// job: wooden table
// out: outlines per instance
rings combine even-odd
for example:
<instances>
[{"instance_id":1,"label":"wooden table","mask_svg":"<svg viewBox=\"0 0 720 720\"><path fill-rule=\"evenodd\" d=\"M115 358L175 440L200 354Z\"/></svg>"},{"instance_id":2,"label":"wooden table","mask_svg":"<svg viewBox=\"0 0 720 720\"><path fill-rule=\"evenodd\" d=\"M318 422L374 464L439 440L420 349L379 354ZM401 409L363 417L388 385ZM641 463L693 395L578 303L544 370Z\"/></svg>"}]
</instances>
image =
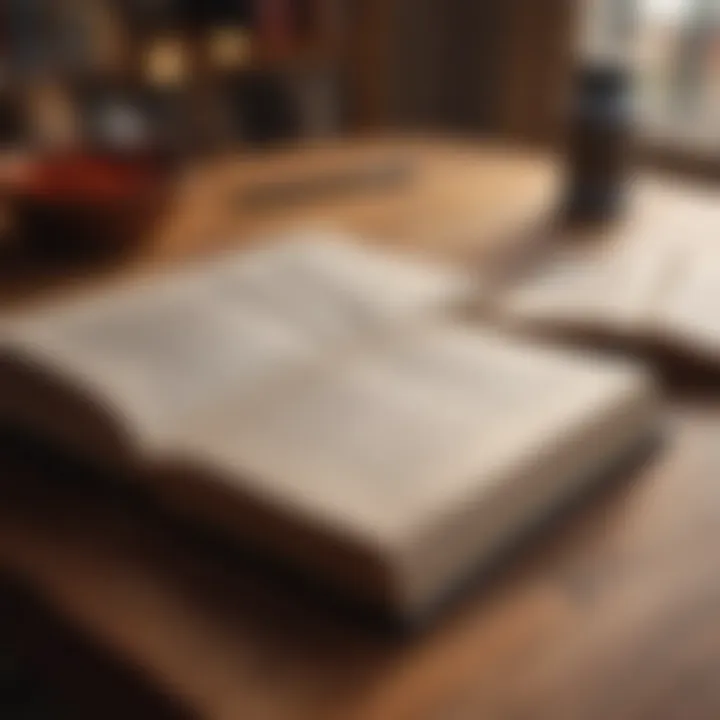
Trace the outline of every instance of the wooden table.
<instances>
[{"instance_id":1,"label":"wooden table","mask_svg":"<svg viewBox=\"0 0 720 720\"><path fill-rule=\"evenodd\" d=\"M711 399L717 385L699 399L669 398L666 412L667 444L641 467L614 479L521 547L494 574L480 578L458 606L425 634L415 637L393 637L336 613L299 593L290 593L248 563L217 559L187 543L170 527L100 497L79 499L61 491L35 496L9 493L0 506L0 567L27 584L77 630L178 701L194 717L213 719L467 720L505 718L543 720L709 720L720 717L720 574L715 549L720 540L720 401ZM653 180L641 186L640 207L666 206L674 197L667 184ZM32 474L21 465L5 465L7 476L32 485ZM59 487L64 479L49 471L44 478ZM617 232L640 231L631 223Z\"/></svg>"},{"instance_id":2,"label":"wooden table","mask_svg":"<svg viewBox=\"0 0 720 720\"><path fill-rule=\"evenodd\" d=\"M100 502L4 503L0 516L0 557L4 566L29 584L70 623L143 674L150 684L179 699L199 717L215 720L254 718L420 719L533 718L552 720L715 718L720 710L718 687L720 584L714 545L720 540L716 486L720 457L717 447L720 414L700 407L677 407L667 414L673 433L667 448L641 471L619 479L525 546L496 575L479 582L462 603L424 637L391 638L276 586L242 563L222 564L194 554L170 532Z\"/></svg>"},{"instance_id":3,"label":"wooden table","mask_svg":"<svg viewBox=\"0 0 720 720\"><path fill-rule=\"evenodd\" d=\"M410 138L357 140L195 163L180 174L168 209L137 249L125 256L111 257L89 268L51 265L20 255L14 261L0 260L0 310L27 305L32 298L42 298L127 278L135 274L151 272L226 248L251 243L268 235L297 227L340 227L387 246L448 257L481 260L524 243L554 211L561 181L560 168L544 154L495 144ZM308 185L304 197L296 189Z\"/></svg>"}]
</instances>

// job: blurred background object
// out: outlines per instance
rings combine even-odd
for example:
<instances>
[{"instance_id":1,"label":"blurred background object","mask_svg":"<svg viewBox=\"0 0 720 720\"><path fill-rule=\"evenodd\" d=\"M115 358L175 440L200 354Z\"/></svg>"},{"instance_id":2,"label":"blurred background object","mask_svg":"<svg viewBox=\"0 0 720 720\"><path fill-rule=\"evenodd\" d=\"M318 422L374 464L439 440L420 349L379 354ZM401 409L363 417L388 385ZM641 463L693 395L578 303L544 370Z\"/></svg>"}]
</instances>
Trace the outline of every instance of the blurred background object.
<instances>
[{"instance_id":1,"label":"blurred background object","mask_svg":"<svg viewBox=\"0 0 720 720\"><path fill-rule=\"evenodd\" d=\"M720 27L720 5L714 0L644 0L642 31L639 47L641 59L644 120L649 132L666 139L702 144L717 151L720 147Z\"/></svg>"},{"instance_id":2,"label":"blurred background object","mask_svg":"<svg viewBox=\"0 0 720 720\"><path fill-rule=\"evenodd\" d=\"M166 199L167 187L163 172L154 161L131 155L112 157L74 153L67 156L59 155L39 161L30 161L21 177L14 177L7 193L14 214L19 240L30 250L55 259L114 255L131 249L141 239L161 211Z\"/></svg>"},{"instance_id":3,"label":"blurred background object","mask_svg":"<svg viewBox=\"0 0 720 720\"><path fill-rule=\"evenodd\" d=\"M720 137L718 118L718 4L708 0L545 0L507 0L502 3L471 3L459 0L9 0L0 6L0 144L44 157L54 154L118 158L119 154L157 161L159 171L184 169L211 158L271 147L382 133L436 133L493 137L570 152L571 187L580 188L579 175L599 173L607 206L620 205L622 180L634 149L645 159L698 157L711 165Z\"/></svg>"},{"instance_id":4,"label":"blurred background object","mask_svg":"<svg viewBox=\"0 0 720 720\"><path fill-rule=\"evenodd\" d=\"M248 87L249 97L242 102L253 107L267 103L268 108L257 112L270 119L268 133L273 141L285 141L303 136L303 113L295 112L295 119L288 123L286 104L298 103L296 85L302 85L306 70L315 88L322 69L330 80L343 73L343 51L352 28L340 6L349 4L332 0L215 0L211 1L185 0L58 0L9 0L0 13L4 39L1 59L4 75L18 92L39 82L77 99L88 84L114 94L111 108L105 105L105 131L123 142L140 135L140 125L167 127L166 118L138 102L139 95L174 95L186 102L178 104L175 122L189 123L188 145L217 145L216 127L191 116L193 110L213 119L221 115L228 98ZM246 137L244 127L233 125L231 137L222 136L230 144L253 142L258 133L250 126ZM97 128L96 121L82 123L90 137ZM96 103L89 108L80 104L80 114L99 112ZM37 133L44 140L48 129L44 127ZM192 137L192 132L204 133L210 136ZM132 115L146 115L144 123ZM278 92L285 98L278 102Z\"/></svg>"},{"instance_id":5,"label":"blurred background object","mask_svg":"<svg viewBox=\"0 0 720 720\"><path fill-rule=\"evenodd\" d=\"M149 176L168 179L172 172L215 153L227 153L312 138L331 138L346 129L353 95L348 50L356 44L351 11L361 15L366 10L339 0L69 0L9 0L0 7L0 144L10 154L21 152L33 157L35 186L15 185L12 176L3 178L5 206L14 217L17 234L29 248L62 248L74 231L85 236L92 226L103 235L91 244L84 238L73 247L111 247L122 234L113 217L139 211L129 186L109 197L102 185L95 187L90 178L99 173L106 182L110 170L131 184L141 178L144 193ZM30 237L46 231L61 218L62 238ZM128 174L134 162L137 168L131 182Z\"/></svg>"},{"instance_id":6,"label":"blurred background object","mask_svg":"<svg viewBox=\"0 0 720 720\"><path fill-rule=\"evenodd\" d=\"M454 0L211 0L6 0L1 10L0 78L15 85L40 79L67 87L89 82L127 87L136 93L171 93L183 97L186 112L174 116L194 129L190 109L220 119L228 112L226 95L244 94L236 86L253 86L247 105L262 104L259 95L267 96L271 115L288 113L274 96L280 92L295 109L293 122L274 122L273 140L286 142L318 133L345 134L368 128L431 129L462 132L504 133L516 138L544 141L563 139L564 104L578 59L574 53L580 35L585 55L621 46L639 75L638 98L644 130L653 134L718 144L718 86L720 8L715 0L633 0L629 2L550 0L541 4L527 0L509 0L503 3L470 3ZM232 132L223 143L252 145L254 132L230 122ZM218 146L217 126L204 126L207 137L190 136L199 145ZM321 105L332 121L317 122ZM257 84L275 89L257 93Z\"/></svg>"},{"instance_id":7,"label":"blurred background object","mask_svg":"<svg viewBox=\"0 0 720 720\"><path fill-rule=\"evenodd\" d=\"M626 206L626 193L630 178L630 159L634 129L634 108L635 64L632 57L638 18L637 0L589 0L583 20L570 117L569 148L569 180L566 212L570 221L579 223L608 221L617 217Z\"/></svg>"},{"instance_id":8,"label":"blurred background object","mask_svg":"<svg viewBox=\"0 0 720 720\"><path fill-rule=\"evenodd\" d=\"M230 96L252 94L241 104L254 108L268 101L268 115L288 115L286 105L294 105L293 122L273 122L272 140L282 142L311 136L353 133L362 129L434 129L481 132L507 131L518 136L557 137L561 94L568 74L575 10L570 0L548 0L540 9L527 0L483 4L430 0L212 0L9 0L2 11L3 37L0 62L15 85L41 79L73 93L86 84L121 87L134 94L171 91L184 99L186 112L176 114L176 121L191 125L190 139L196 147L252 145L257 132L231 123L232 133L219 144L217 126L192 123L194 113L222 119Z\"/></svg>"}]
</instances>

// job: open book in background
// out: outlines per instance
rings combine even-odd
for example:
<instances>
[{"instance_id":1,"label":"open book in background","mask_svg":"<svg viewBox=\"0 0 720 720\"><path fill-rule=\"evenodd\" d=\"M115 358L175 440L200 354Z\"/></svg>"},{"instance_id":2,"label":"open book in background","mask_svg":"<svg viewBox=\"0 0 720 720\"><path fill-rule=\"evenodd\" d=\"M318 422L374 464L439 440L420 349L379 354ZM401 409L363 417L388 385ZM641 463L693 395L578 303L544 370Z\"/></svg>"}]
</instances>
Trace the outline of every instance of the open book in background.
<instances>
[{"instance_id":1,"label":"open book in background","mask_svg":"<svg viewBox=\"0 0 720 720\"><path fill-rule=\"evenodd\" d=\"M720 367L720 248L715 230L720 227L720 208L714 196L685 192L673 187L667 208L656 198L650 213L638 208L629 228L611 242L594 245L577 244L559 249L513 282L485 305L487 314L507 325L536 333L547 333L581 337L596 336L624 347L640 344L669 349L677 354Z\"/></svg>"},{"instance_id":2,"label":"open book in background","mask_svg":"<svg viewBox=\"0 0 720 720\"><path fill-rule=\"evenodd\" d=\"M646 373L635 366L508 339L492 330L473 328L452 318L451 307L476 289L462 273L369 251L339 236L311 232L181 272L4 323L0 356L0 419L14 423L136 483L175 513L293 562L360 599L413 619L426 613L478 563L486 562L553 508L603 473L650 434L655 422L655 387Z\"/></svg>"},{"instance_id":3,"label":"open book in background","mask_svg":"<svg viewBox=\"0 0 720 720\"><path fill-rule=\"evenodd\" d=\"M533 332L599 337L617 341L621 348L626 342L671 348L674 352L720 367L720 248L675 247L639 245L563 252L546 261L495 299L488 313L509 325Z\"/></svg>"},{"instance_id":4,"label":"open book in background","mask_svg":"<svg viewBox=\"0 0 720 720\"><path fill-rule=\"evenodd\" d=\"M561 248L543 260L492 300L491 312L511 324L530 330L568 332L585 332L633 338L645 334L650 315L668 280L669 257L666 253L639 243L614 243L607 246Z\"/></svg>"}]
</instances>

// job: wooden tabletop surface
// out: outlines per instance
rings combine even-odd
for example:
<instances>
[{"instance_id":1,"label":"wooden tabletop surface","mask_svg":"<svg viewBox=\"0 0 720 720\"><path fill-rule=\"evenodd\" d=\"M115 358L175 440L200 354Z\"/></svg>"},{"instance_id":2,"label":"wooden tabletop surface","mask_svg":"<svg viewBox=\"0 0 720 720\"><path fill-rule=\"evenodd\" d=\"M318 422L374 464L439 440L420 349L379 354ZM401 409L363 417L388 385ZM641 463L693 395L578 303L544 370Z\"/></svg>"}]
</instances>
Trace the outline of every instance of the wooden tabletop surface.
<instances>
[{"instance_id":1,"label":"wooden tabletop surface","mask_svg":"<svg viewBox=\"0 0 720 720\"><path fill-rule=\"evenodd\" d=\"M669 396L664 419L666 442L640 466L621 473L522 545L496 572L478 579L459 604L426 632L409 638L390 635L333 611L309 595L289 592L242 559L222 560L209 555L145 513L133 514L108 499L75 496L61 491L35 495L9 493L0 505L0 567L32 587L66 620L183 704L193 716L214 720L277 719L288 720L474 720L484 718L551 720L710 720L720 716L720 572L715 550L720 539L720 400L712 400L720 382L697 398ZM653 181L642 187L639 207L665 206L673 197L667 185ZM30 487L37 478L29 463L1 461L5 476ZM478 178L492 184L481 153L476 156ZM50 470L42 478L61 488L64 478ZM635 232L632 222L615 232Z\"/></svg>"},{"instance_id":2,"label":"wooden tabletop surface","mask_svg":"<svg viewBox=\"0 0 720 720\"><path fill-rule=\"evenodd\" d=\"M28 583L68 621L144 674L151 685L181 700L197 717L218 720L252 718L369 720L511 718L562 720L716 718L720 713L720 690L716 684L720 653L720 579L715 548L720 539L718 492L720 413L691 404L668 411L669 442L646 466L615 480L519 549L495 575L479 580L460 604L425 634L406 638L389 636L297 594L284 591L240 560L223 564L178 542L173 532L99 501L4 502L0 514L0 558L4 567Z\"/></svg>"},{"instance_id":3,"label":"wooden tabletop surface","mask_svg":"<svg viewBox=\"0 0 720 720\"><path fill-rule=\"evenodd\" d=\"M445 257L482 259L526 241L528 233L553 211L561 183L560 167L545 154L487 143L410 138L370 138L205 161L193 164L179 175L166 209L133 251L87 267L47 263L18 253L0 258L0 310L29 304L30 300L68 292L88 284L101 285L139 273L151 272L226 248L239 246L292 227L341 227L361 235L365 240ZM0 184L3 179L3 164L0 160Z\"/></svg>"}]
</instances>

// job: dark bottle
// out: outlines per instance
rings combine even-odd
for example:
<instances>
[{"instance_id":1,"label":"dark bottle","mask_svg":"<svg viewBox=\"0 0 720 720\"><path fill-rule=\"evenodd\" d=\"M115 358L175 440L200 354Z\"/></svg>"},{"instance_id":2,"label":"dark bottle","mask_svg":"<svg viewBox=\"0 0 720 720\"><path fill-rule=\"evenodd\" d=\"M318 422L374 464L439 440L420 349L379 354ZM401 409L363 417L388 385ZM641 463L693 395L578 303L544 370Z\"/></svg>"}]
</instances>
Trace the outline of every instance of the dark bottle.
<instances>
[{"instance_id":1,"label":"dark bottle","mask_svg":"<svg viewBox=\"0 0 720 720\"><path fill-rule=\"evenodd\" d=\"M587 64L579 70L576 82L571 122L569 156L569 187L567 203L567 212L570 220L580 222L599 222L612 220L622 212L627 198L628 171L632 142L633 112L632 76L629 70L621 65L605 64Z\"/></svg>"}]
</instances>

